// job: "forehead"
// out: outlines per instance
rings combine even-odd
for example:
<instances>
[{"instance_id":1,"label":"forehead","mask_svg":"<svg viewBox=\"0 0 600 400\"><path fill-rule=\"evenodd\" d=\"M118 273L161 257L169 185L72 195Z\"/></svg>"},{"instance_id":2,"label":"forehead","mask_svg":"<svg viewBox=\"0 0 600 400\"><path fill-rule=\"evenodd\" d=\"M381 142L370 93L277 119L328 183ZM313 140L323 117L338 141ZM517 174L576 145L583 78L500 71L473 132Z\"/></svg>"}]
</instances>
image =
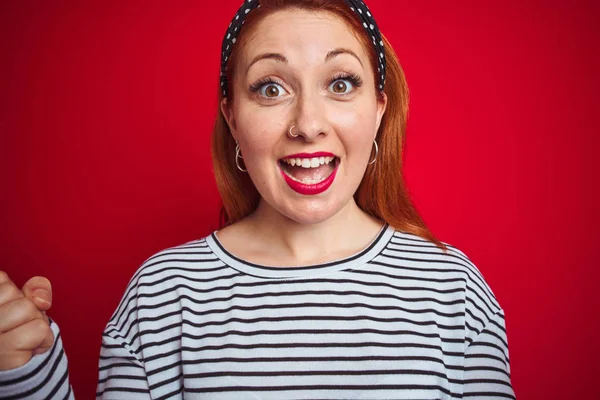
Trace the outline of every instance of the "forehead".
<instances>
[{"instance_id":1,"label":"forehead","mask_svg":"<svg viewBox=\"0 0 600 400\"><path fill-rule=\"evenodd\" d=\"M332 49L341 47L353 50L360 58L367 59L367 55L356 37L353 28L339 17L329 12L294 9L289 9L272 13L259 22L246 41L240 55L244 61L249 62L255 55L266 52L278 52L284 54L300 53L304 57L316 56L323 60L323 55Z\"/></svg>"}]
</instances>

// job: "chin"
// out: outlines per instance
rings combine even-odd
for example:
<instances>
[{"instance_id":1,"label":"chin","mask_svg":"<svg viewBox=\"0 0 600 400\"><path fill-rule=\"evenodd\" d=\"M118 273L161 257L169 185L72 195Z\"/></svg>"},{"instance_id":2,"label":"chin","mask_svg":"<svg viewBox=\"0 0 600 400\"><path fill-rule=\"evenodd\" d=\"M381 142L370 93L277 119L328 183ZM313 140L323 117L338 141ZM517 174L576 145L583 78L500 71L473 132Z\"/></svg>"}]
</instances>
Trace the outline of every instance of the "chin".
<instances>
[{"instance_id":1,"label":"chin","mask_svg":"<svg viewBox=\"0 0 600 400\"><path fill-rule=\"evenodd\" d=\"M323 164L319 167L299 172L298 168L294 169L289 166L283 166L281 161L277 172L269 179L262 179L253 180L267 207L286 218L299 224L316 224L324 222L335 216L353 201L353 195L361 181L349 182L346 173L337 174L340 163L339 158L332 156L332 162ZM308 187L305 192L290 182L290 178L298 178L303 173L321 174L320 179L328 183L327 187L318 187L318 183L313 187ZM352 186L356 186L353 191ZM328 178L332 181L327 182Z\"/></svg>"},{"instance_id":2,"label":"chin","mask_svg":"<svg viewBox=\"0 0 600 400\"><path fill-rule=\"evenodd\" d=\"M288 202L282 207L276 207L275 209L280 213L290 219L300 224L317 224L326 221L337 214L340 210L344 208L345 204L341 203L315 200L307 200L305 201L300 201Z\"/></svg>"}]
</instances>

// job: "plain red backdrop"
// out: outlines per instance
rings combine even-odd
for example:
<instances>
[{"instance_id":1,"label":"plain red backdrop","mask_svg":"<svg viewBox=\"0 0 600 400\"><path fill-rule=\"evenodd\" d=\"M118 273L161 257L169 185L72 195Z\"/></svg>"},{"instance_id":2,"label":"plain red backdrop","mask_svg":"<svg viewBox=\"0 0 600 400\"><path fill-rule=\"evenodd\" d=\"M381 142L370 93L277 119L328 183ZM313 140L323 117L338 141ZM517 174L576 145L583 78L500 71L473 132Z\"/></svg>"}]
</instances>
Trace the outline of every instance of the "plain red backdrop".
<instances>
[{"instance_id":1,"label":"plain red backdrop","mask_svg":"<svg viewBox=\"0 0 600 400\"><path fill-rule=\"evenodd\" d=\"M78 398L94 398L101 333L136 268L155 251L204 236L217 227L219 200L212 176L208 142L216 109L220 44L227 25L241 1L102 1L0 1L0 266L21 286L31 275L46 275L54 284L54 304L50 314L60 325L70 364L71 381ZM398 2L372 0L368 2L384 34L391 40L405 70L411 92L406 161L407 179L416 205L436 235L466 252L481 270L506 312L514 387L519 399L590 399L597 390L598 356L598 226L598 170L593 159L599 149L600 37L598 33L599 5L592 1L438 1Z\"/></svg>"}]
</instances>

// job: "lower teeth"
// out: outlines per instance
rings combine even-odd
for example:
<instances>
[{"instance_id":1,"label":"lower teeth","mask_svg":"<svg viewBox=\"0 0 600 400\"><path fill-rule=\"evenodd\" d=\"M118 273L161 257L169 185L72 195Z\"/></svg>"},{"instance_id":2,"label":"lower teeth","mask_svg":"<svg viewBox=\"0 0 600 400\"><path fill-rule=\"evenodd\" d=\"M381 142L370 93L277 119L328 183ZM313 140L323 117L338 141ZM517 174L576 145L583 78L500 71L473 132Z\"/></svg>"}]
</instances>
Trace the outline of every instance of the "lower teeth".
<instances>
[{"instance_id":1,"label":"lower teeth","mask_svg":"<svg viewBox=\"0 0 600 400\"><path fill-rule=\"evenodd\" d=\"M291 175L286 171L284 171L285 174L293 180L300 183L312 185L319 183L323 181L328 178L325 178L321 180L317 180L309 178L306 178L302 180L299 180L294 177Z\"/></svg>"},{"instance_id":2,"label":"lower teeth","mask_svg":"<svg viewBox=\"0 0 600 400\"><path fill-rule=\"evenodd\" d=\"M303 184L309 185L313 185L318 184L325 181L333 172L335 170L337 159L333 159L329 164L331 169L330 173L326 176L321 178L314 179L310 176L299 179L294 176L287 170L286 166L282 165L281 168L282 172L286 174L289 178L296 182ZM319 172L317 175L321 175Z\"/></svg>"}]
</instances>

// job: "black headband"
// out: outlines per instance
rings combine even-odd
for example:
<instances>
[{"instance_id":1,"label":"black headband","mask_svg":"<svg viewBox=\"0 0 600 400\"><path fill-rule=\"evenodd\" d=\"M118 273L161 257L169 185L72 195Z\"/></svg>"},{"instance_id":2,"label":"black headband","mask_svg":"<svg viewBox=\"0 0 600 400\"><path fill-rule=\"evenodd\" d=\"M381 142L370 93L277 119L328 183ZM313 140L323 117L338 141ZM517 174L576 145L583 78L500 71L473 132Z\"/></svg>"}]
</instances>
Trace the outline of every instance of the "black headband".
<instances>
[{"instance_id":1,"label":"black headband","mask_svg":"<svg viewBox=\"0 0 600 400\"><path fill-rule=\"evenodd\" d=\"M384 47L381 35L378 27L373 17L365 3L361 0L345 0L350 9L356 13L360 18L365 29L372 39L378 59L377 77L379 90L383 91L385 83L386 71L386 63ZM251 10L260 7L259 0L245 0L230 23L222 43L221 67L220 72L220 81L223 97L227 97L228 87L227 80L225 72L228 59L247 15Z\"/></svg>"}]
</instances>

